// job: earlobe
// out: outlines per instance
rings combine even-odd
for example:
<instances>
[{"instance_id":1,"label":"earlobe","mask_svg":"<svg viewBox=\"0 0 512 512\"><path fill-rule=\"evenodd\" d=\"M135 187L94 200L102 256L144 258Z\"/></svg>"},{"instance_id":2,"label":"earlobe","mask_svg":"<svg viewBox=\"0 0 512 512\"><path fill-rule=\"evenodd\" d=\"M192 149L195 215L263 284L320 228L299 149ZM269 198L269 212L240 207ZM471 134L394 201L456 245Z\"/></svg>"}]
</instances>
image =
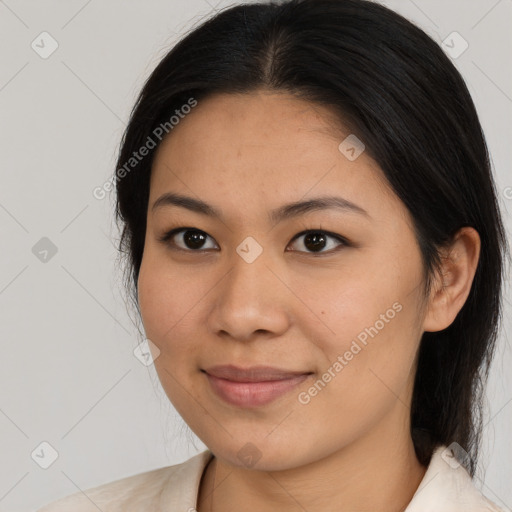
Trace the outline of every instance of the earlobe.
<instances>
[{"instance_id":1,"label":"earlobe","mask_svg":"<svg viewBox=\"0 0 512 512\"><path fill-rule=\"evenodd\" d=\"M480 255L481 243L479 234L474 228L465 227L457 232L450 247L442 249L441 260L442 266L434 284L429 300L423 326L424 331L431 332L437 332L445 329L451 325L464 305L470 293Z\"/></svg>"}]
</instances>

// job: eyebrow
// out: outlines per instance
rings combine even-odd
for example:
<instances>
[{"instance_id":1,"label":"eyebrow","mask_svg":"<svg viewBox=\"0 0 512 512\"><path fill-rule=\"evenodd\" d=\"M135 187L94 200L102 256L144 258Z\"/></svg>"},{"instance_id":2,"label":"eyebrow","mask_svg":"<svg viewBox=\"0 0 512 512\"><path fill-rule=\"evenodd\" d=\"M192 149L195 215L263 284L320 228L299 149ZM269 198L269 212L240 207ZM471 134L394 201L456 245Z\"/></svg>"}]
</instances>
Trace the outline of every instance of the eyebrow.
<instances>
[{"instance_id":1,"label":"eyebrow","mask_svg":"<svg viewBox=\"0 0 512 512\"><path fill-rule=\"evenodd\" d=\"M333 196L323 196L304 201L297 201L279 207L269 212L268 218L271 223L276 223L310 212L328 209L338 209L348 213L354 213L362 215L370 219L371 218L367 211L361 207L341 197ZM223 216L220 210L201 200L175 193L165 193L158 198L152 205L151 210L153 212L163 207L170 206L178 206L200 214L217 218L222 220Z\"/></svg>"}]
</instances>

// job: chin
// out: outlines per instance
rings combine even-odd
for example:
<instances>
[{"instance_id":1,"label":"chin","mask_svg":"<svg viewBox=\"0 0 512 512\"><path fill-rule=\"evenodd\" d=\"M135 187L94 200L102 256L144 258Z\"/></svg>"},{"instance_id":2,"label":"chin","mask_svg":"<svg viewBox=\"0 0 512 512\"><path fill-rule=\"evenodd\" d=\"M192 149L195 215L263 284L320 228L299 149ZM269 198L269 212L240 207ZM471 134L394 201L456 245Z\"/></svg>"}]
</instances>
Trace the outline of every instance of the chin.
<instances>
[{"instance_id":1,"label":"chin","mask_svg":"<svg viewBox=\"0 0 512 512\"><path fill-rule=\"evenodd\" d=\"M230 438L224 442L219 442L218 438L212 442L204 442L216 457L237 468L260 471L281 471L294 468L310 462L308 454L297 450L297 444L291 445L285 445L281 442L273 443L268 440L262 442L245 435L244 439ZM310 446L314 446L313 442Z\"/></svg>"}]
</instances>

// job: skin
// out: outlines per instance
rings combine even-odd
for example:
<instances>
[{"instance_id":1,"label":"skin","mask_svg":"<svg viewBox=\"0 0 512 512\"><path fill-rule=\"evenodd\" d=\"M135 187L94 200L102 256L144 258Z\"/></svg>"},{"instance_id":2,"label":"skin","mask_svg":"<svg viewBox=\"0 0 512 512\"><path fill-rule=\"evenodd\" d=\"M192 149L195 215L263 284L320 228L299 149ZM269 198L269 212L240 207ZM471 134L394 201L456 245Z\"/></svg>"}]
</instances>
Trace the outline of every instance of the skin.
<instances>
[{"instance_id":1,"label":"skin","mask_svg":"<svg viewBox=\"0 0 512 512\"><path fill-rule=\"evenodd\" d=\"M166 137L157 151L152 171L144 253L138 282L139 302L146 335L160 351L154 363L165 392L187 424L215 455L202 476L197 511L325 511L404 511L427 470L417 461L410 433L410 408L419 342L424 331L440 331L452 323L469 294L480 251L479 235L472 228L463 228L443 255L443 268L429 294L425 295L421 257L408 211L387 184L377 164L364 152L352 162L337 147L350 132L342 129L330 110L287 95L263 90L244 95L218 95L201 102ZM270 404L255 408L242 408L224 403L212 390L202 368L227 363L243 366L262 364L314 373L295 389ZM298 393L307 391L366 328L372 326L397 302L402 308L307 404L298 403ZM284 204L325 195L338 195L365 209L369 216L333 209L309 212L276 224L268 221L267 212ZM175 205L151 210L154 201L168 191L204 200L222 212L222 221ZM207 234L202 254L178 235L166 243L159 240L169 229L191 227ZM330 231L348 239L349 246L328 237L320 255L298 234L305 229ZM235 249L250 235L264 250L251 264L238 255ZM249 442L260 459L251 467L236 455Z\"/></svg>"}]
</instances>

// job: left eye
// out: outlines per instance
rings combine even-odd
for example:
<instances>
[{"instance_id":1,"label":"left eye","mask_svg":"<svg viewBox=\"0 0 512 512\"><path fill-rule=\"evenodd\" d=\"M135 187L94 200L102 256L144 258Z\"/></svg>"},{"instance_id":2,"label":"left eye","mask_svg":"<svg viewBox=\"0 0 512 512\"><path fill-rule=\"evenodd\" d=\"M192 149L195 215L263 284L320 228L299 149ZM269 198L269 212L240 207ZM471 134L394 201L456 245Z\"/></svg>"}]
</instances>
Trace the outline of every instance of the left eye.
<instances>
[{"instance_id":1,"label":"left eye","mask_svg":"<svg viewBox=\"0 0 512 512\"><path fill-rule=\"evenodd\" d=\"M216 244L212 247L204 247L205 241L209 238L213 240L208 234L203 231L193 228L177 228L167 232L159 238L159 241L171 247L171 249L180 250L190 252L199 252L219 248ZM311 254L320 253L320 254L333 252L344 246L349 246L348 241L339 235L321 230L307 230L296 235L292 240L291 244L303 237L306 251L292 249L293 252L305 252ZM336 241L329 247L328 243L329 239Z\"/></svg>"},{"instance_id":2,"label":"left eye","mask_svg":"<svg viewBox=\"0 0 512 512\"><path fill-rule=\"evenodd\" d=\"M347 241L339 235L320 230L308 230L297 235L293 238L292 242L301 238L304 237L304 246L306 246L310 253L327 253L335 251L344 246L348 246ZM323 251L328 245L328 239L334 240L338 243L327 250Z\"/></svg>"}]
</instances>

